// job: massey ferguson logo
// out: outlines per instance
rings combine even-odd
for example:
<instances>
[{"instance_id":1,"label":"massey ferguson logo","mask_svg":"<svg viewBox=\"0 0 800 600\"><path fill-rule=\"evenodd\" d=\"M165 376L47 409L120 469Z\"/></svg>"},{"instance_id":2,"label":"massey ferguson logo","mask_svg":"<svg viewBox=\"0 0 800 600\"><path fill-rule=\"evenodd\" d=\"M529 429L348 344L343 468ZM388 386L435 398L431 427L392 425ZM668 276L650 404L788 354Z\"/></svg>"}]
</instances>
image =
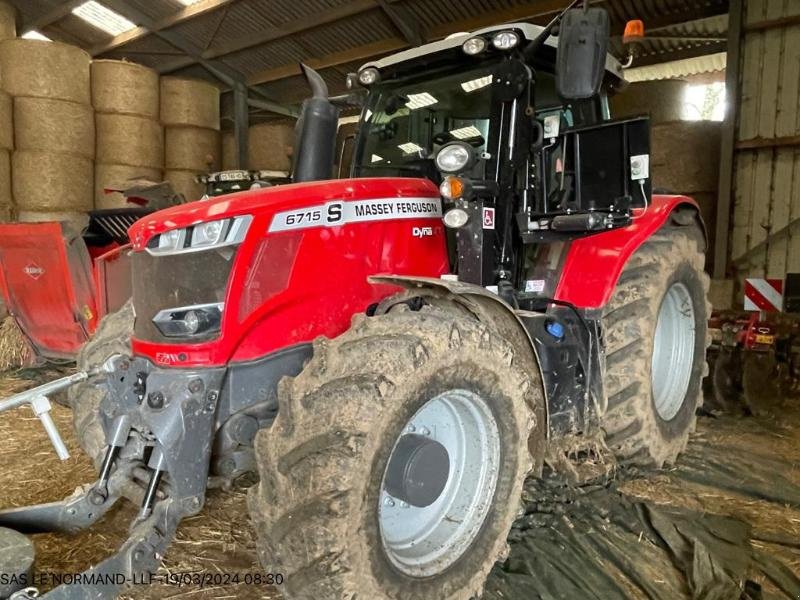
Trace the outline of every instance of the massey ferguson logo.
<instances>
[{"instance_id":1,"label":"massey ferguson logo","mask_svg":"<svg viewBox=\"0 0 800 600\"><path fill-rule=\"evenodd\" d=\"M434 235L433 228L431 227L413 227L412 232L413 237L418 238L428 237Z\"/></svg>"},{"instance_id":2,"label":"massey ferguson logo","mask_svg":"<svg viewBox=\"0 0 800 600\"><path fill-rule=\"evenodd\" d=\"M45 269L39 266L35 263L29 263L23 268L23 272L34 280L37 280L44 275Z\"/></svg>"}]
</instances>

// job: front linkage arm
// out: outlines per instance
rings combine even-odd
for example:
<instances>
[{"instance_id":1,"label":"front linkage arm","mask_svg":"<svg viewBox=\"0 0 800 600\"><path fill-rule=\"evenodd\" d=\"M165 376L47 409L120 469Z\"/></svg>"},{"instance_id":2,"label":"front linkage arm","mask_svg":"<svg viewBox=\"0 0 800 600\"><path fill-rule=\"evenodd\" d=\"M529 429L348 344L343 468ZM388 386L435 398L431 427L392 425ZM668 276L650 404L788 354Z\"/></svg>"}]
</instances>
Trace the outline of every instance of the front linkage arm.
<instances>
[{"instance_id":1,"label":"front linkage arm","mask_svg":"<svg viewBox=\"0 0 800 600\"><path fill-rule=\"evenodd\" d=\"M107 445L98 480L94 484L82 486L64 501L0 511L0 525L26 533L59 532L74 533L95 523L123 496L142 506L130 527L129 536L116 553L78 576L76 584L59 586L42 597L51 600L97 600L114 598L123 589L133 584L150 582L182 519L201 511L205 499L216 409L224 369L184 370L158 370L145 360L114 357L95 372L81 372L17 395L0 403L4 410L36 401L49 408L47 396L100 374L110 389L100 408ZM140 374L146 382L146 391L131 385L124 376L131 372ZM53 424L52 430L62 447L62 442Z\"/></svg>"}]
</instances>

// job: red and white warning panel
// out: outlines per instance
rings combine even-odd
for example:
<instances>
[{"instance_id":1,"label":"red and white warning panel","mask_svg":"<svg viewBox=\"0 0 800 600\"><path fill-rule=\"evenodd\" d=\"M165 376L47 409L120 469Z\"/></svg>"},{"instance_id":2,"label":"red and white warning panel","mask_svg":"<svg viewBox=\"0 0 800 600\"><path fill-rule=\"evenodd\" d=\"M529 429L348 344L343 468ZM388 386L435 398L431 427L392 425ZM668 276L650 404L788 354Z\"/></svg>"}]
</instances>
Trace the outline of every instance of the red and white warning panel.
<instances>
[{"instance_id":1,"label":"red and white warning panel","mask_svg":"<svg viewBox=\"0 0 800 600\"><path fill-rule=\"evenodd\" d=\"M746 278L745 280L744 293L744 310L751 311L782 312L783 307L783 279Z\"/></svg>"}]
</instances>

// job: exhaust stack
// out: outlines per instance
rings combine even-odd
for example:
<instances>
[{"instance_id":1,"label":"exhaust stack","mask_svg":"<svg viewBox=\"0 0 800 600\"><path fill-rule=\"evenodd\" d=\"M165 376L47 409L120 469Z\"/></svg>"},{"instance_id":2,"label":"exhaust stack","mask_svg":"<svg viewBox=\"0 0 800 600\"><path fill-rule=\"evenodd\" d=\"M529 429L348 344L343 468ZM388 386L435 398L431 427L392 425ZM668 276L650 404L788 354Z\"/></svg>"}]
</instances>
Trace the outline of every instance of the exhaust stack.
<instances>
[{"instance_id":1,"label":"exhaust stack","mask_svg":"<svg viewBox=\"0 0 800 600\"><path fill-rule=\"evenodd\" d=\"M327 85L319 74L308 66L301 64L301 68L312 90L312 97L304 101L300 117L297 122L295 132L295 142L292 180L298 182L324 180L333 178L336 138L338 126L339 110L329 101Z\"/></svg>"}]
</instances>

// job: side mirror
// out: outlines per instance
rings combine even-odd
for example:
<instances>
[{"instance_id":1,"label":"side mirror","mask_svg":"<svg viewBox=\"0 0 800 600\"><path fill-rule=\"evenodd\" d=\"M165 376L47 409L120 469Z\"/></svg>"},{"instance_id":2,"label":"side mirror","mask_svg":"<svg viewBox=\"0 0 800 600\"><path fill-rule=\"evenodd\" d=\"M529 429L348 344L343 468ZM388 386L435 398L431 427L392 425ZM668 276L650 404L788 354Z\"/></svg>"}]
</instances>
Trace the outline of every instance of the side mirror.
<instances>
[{"instance_id":1,"label":"side mirror","mask_svg":"<svg viewBox=\"0 0 800 600\"><path fill-rule=\"evenodd\" d=\"M602 8L591 8L587 10L573 9L566 12L560 24L556 68L556 84L559 95L566 100L578 100L590 98L598 94L602 83L610 34L610 29L608 13Z\"/></svg>"}]
</instances>

